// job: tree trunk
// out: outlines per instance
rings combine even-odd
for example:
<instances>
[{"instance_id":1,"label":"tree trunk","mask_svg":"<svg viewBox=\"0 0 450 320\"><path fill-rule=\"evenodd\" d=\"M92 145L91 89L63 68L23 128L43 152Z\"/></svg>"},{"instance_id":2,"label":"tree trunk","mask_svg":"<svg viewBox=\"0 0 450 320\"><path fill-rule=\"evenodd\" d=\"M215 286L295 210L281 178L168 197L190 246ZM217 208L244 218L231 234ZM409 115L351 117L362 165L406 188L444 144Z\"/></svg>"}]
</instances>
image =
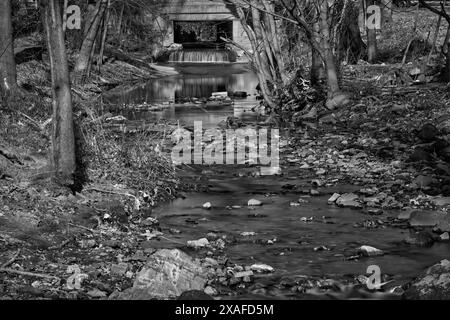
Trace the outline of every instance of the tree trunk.
<instances>
[{"instance_id":1,"label":"tree trunk","mask_svg":"<svg viewBox=\"0 0 450 320\"><path fill-rule=\"evenodd\" d=\"M4 95L10 95L17 87L17 82L16 67L14 57L14 49L12 31L11 2L10 0L1 0L0 3L0 97Z\"/></svg>"},{"instance_id":2,"label":"tree trunk","mask_svg":"<svg viewBox=\"0 0 450 320\"><path fill-rule=\"evenodd\" d=\"M332 49L331 44L331 40L330 27L328 23L329 14L328 3L327 1L321 1L320 8L320 25L322 41L322 54L326 68L327 73L328 89L328 96L332 98L341 91L339 86L338 71L336 64L335 58Z\"/></svg>"},{"instance_id":3,"label":"tree trunk","mask_svg":"<svg viewBox=\"0 0 450 320\"><path fill-rule=\"evenodd\" d=\"M61 0L42 0L43 5L44 21L46 32L51 71L53 100L53 113L52 122L53 126L52 137L52 151L51 164L55 172L55 176L68 185L73 183L73 175L75 171L75 145L72 104L67 55L65 46L62 22L61 8Z\"/></svg>"},{"instance_id":4,"label":"tree trunk","mask_svg":"<svg viewBox=\"0 0 450 320\"><path fill-rule=\"evenodd\" d=\"M283 56L279 37L279 33L277 31L277 26L273 14L275 11L274 4L263 1L266 11L271 13L265 15L270 34L272 35L272 48L274 56L276 60L277 65L279 73L283 83L287 82L287 77L285 65L283 58Z\"/></svg>"},{"instance_id":5,"label":"tree trunk","mask_svg":"<svg viewBox=\"0 0 450 320\"><path fill-rule=\"evenodd\" d=\"M358 22L359 10L358 4L353 0L344 0L342 7L341 17L339 22L335 29L337 60L341 62L345 59L347 63L354 64L365 54L366 46L362 39Z\"/></svg>"},{"instance_id":6,"label":"tree trunk","mask_svg":"<svg viewBox=\"0 0 450 320\"><path fill-rule=\"evenodd\" d=\"M110 0L108 0L108 2L104 20L103 25L103 29L100 48L99 58L97 63L99 68L99 73L101 68L101 67L103 64L103 58L105 46L106 41L108 32L109 17L110 7Z\"/></svg>"},{"instance_id":7,"label":"tree trunk","mask_svg":"<svg viewBox=\"0 0 450 320\"><path fill-rule=\"evenodd\" d=\"M447 29L446 37L443 44L442 51L446 58L446 62L444 68L441 72L441 76L442 80L447 82L450 81L450 23Z\"/></svg>"},{"instance_id":8,"label":"tree trunk","mask_svg":"<svg viewBox=\"0 0 450 320\"><path fill-rule=\"evenodd\" d=\"M368 62L373 64L376 60L377 56L377 44L376 33L376 29L372 28L367 28L367 42ZM373 0L367 0L367 7L374 4L376 2ZM367 15L366 11L365 14Z\"/></svg>"},{"instance_id":9,"label":"tree trunk","mask_svg":"<svg viewBox=\"0 0 450 320\"><path fill-rule=\"evenodd\" d=\"M64 35L65 35L67 28L67 17L68 19L67 14L68 4L68 0L64 0L63 11L63 31Z\"/></svg>"},{"instance_id":10,"label":"tree trunk","mask_svg":"<svg viewBox=\"0 0 450 320\"><path fill-rule=\"evenodd\" d=\"M312 86L317 86L321 84L326 79L326 75L324 67L324 63L321 55L318 49L311 45L311 67L310 78ZM320 25L317 21L313 26L313 37L314 37L313 41L319 46L321 45Z\"/></svg>"},{"instance_id":11,"label":"tree trunk","mask_svg":"<svg viewBox=\"0 0 450 320\"><path fill-rule=\"evenodd\" d=\"M382 15L382 28L383 28L385 24L393 21L393 16L392 18L393 12L392 8L393 4L393 1L391 0L380 0L382 5L382 11L381 9Z\"/></svg>"},{"instance_id":12,"label":"tree trunk","mask_svg":"<svg viewBox=\"0 0 450 320\"><path fill-rule=\"evenodd\" d=\"M96 39L101 22L107 6L108 0L100 0L97 4L95 15L84 39L77 59L75 63L74 71L75 81L78 83L85 81L86 73L91 62L90 56Z\"/></svg>"},{"instance_id":13,"label":"tree trunk","mask_svg":"<svg viewBox=\"0 0 450 320\"><path fill-rule=\"evenodd\" d=\"M326 107L331 110L345 105L349 103L349 99L347 95L341 91L339 80L339 73L336 61L336 58L333 52L331 43L332 43L329 21L330 17L329 14L328 1L321 1L320 6L319 18L321 38L322 39L321 48L321 55L325 64L327 76L328 92L328 99L326 103Z\"/></svg>"},{"instance_id":14,"label":"tree trunk","mask_svg":"<svg viewBox=\"0 0 450 320\"><path fill-rule=\"evenodd\" d=\"M247 18L242 8L243 7L236 6L236 10L239 16L242 26L250 41L252 47L253 55L253 62L255 66L262 93L267 104L273 109L275 109L277 105L272 94L272 90L269 88L268 83L271 79L271 74L269 69L267 63L264 63L263 56L260 51L260 47L255 34L256 34L247 23Z\"/></svg>"}]
</instances>

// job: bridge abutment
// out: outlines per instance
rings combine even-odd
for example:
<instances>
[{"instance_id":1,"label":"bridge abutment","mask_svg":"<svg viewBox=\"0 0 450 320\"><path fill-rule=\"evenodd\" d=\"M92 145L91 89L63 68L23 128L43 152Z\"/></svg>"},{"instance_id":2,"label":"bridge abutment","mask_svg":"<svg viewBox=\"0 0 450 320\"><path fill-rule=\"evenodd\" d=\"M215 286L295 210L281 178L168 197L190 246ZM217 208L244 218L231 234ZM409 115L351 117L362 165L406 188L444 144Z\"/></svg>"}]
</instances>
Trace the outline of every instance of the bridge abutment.
<instances>
[{"instance_id":1,"label":"bridge abutment","mask_svg":"<svg viewBox=\"0 0 450 320\"><path fill-rule=\"evenodd\" d=\"M249 40L236 13L222 0L175 0L162 8L162 13L155 21L157 29L159 29L163 35L163 45L166 47L176 43L175 28L175 23L180 22L219 22L228 21L232 22L232 31L231 40L237 44L240 48L234 48L238 53L242 53L240 47L251 52L251 45Z\"/></svg>"}]
</instances>

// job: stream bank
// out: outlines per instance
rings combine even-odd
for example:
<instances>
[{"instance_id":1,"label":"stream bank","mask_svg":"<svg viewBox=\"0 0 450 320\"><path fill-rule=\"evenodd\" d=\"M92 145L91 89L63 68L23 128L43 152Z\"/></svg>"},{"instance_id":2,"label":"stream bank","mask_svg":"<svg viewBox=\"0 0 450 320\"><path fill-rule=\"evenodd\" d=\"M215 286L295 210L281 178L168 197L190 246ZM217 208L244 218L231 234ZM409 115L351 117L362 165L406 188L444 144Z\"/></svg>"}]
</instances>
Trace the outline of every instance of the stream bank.
<instances>
[{"instance_id":1,"label":"stream bank","mask_svg":"<svg viewBox=\"0 0 450 320\"><path fill-rule=\"evenodd\" d=\"M74 195L47 190L37 183L24 184L2 179L1 240L4 244L1 254L5 277L0 288L2 299L34 298L101 299L121 297L120 293L132 288L156 252L169 260L170 256L159 249L178 248L201 260L196 262L210 271L206 284L208 294L222 298L300 298L320 297L400 298L412 279L430 265L448 256L448 241L443 238L446 219L431 213L444 212L448 206L445 195L448 169L441 156L433 159L431 143L446 137L445 124L436 120L446 114L447 91L427 90L404 100L382 101L365 97L347 109L297 124L282 131L281 176L260 177L258 166L184 166L177 169L165 164L157 171L154 163L171 163L165 147L173 147L170 135L180 125L191 129L189 124L177 124L177 119L197 119L200 110L211 127L221 126L221 130L235 127L251 127L260 122L256 100L205 111L197 107L185 108L174 106L171 112L131 112L137 124L143 119L155 125L151 117L159 114L157 129L143 133L137 129L125 136L121 132L101 129L113 120L94 117L86 125L97 131L86 137L103 137L104 140L87 139L97 151L95 166L89 166L92 183L81 192ZM380 265L383 282L391 281L377 294L368 290L365 282L368 265ZM357 251L365 244L384 251L382 256L363 257ZM421 134L424 119L440 128L430 139ZM337 205L326 203L335 192L345 196ZM262 206L248 207L250 199L261 200ZM419 160L412 151L415 146L421 150ZM410 216L411 212L424 210L425 214ZM20 135L29 135L30 129L25 127ZM208 211L202 207L207 201L212 205ZM133 142L149 142L142 151L142 144ZM164 202L175 197L179 198L172 202ZM131 113L121 113L126 119Z\"/></svg>"}]
</instances>

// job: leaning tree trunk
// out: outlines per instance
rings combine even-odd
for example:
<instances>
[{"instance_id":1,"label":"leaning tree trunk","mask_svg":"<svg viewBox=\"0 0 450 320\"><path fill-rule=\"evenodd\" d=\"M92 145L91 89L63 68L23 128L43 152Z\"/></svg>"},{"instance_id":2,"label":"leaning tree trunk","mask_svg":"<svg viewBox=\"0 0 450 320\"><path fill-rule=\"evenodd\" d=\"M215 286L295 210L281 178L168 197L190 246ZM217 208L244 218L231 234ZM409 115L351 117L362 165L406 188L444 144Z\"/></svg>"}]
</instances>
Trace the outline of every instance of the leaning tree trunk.
<instances>
[{"instance_id":1,"label":"leaning tree trunk","mask_svg":"<svg viewBox=\"0 0 450 320\"><path fill-rule=\"evenodd\" d=\"M236 10L243 28L250 41L253 53L252 58L253 58L253 62L256 68L257 74L261 89L264 99L271 109L275 109L277 106L271 90L268 84L269 81L271 81L271 76L270 67L267 63L267 59L263 58L266 54L264 50L260 50L260 46L256 37L256 32L248 25L247 21L247 17L242 7L236 6ZM257 27L260 27L259 23L257 23Z\"/></svg>"},{"instance_id":2,"label":"leaning tree trunk","mask_svg":"<svg viewBox=\"0 0 450 320\"><path fill-rule=\"evenodd\" d=\"M67 55L65 46L62 22L61 8L61 0L42 0L44 16L44 21L46 32L51 71L53 100L53 114L52 121L53 125L52 138L52 151L51 164L56 176L65 184L72 184L76 165L75 162L75 145L72 104Z\"/></svg>"},{"instance_id":3,"label":"leaning tree trunk","mask_svg":"<svg viewBox=\"0 0 450 320\"><path fill-rule=\"evenodd\" d=\"M88 29L84 40L83 40L81 48L77 59L75 63L74 72L74 78L77 83L84 81L91 62L90 58L102 19L108 4L108 0L99 0L94 17Z\"/></svg>"},{"instance_id":4,"label":"leaning tree trunk","mask_svg":"<svg viewBox=\"0 0 450 320\"><path fill-rule=\"evenodd\" d=\"M13 38L12 33L11 0L1 0L0 3L0 96L9 95L16 89L17 85L16 67L14 57Z\"/></svg>"}]
</instances>

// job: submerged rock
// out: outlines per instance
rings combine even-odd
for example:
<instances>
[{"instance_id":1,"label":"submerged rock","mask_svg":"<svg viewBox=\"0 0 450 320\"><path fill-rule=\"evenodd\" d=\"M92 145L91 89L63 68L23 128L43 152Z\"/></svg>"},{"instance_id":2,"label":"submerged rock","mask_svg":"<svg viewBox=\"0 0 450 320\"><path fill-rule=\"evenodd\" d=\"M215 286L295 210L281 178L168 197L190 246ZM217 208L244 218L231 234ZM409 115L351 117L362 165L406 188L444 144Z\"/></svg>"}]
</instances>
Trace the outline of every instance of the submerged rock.
<instances>
[{"instance_id":1,"label":"submerged rock","mask_svg":"<svg viewBox=\"0 0 450 320\"><path fill-rule=\"evenodd\" d=\"M163 249L158 251L150 257L145 265L137 275L133 287L118 295L117 299L132 300L166 299L180 296L183 292L197 290L203 293L207 281L206 272L199 261L193 259L185 253L177 249L171 250L167 249Z\"/></svg>"},{"instance_id":2,"label":"submerged rock","mask_svg":"<svg viewBox=\"0 0 450 320\"><path fill-rule=\"evenodd\" d=\"M429 268L425 272L412 282L411 286L406 291L403 296L405 299L430 300L446 300L450 299L450 260L442 260L441 262Z\"/></svg>"},{"instance_id":3,"label":"submerged rock","mask_svg":"<svg viewBox=\"0 0 450 320\"><path fill-rule=\"evenodd\" d=\"M435 240L435 238L432 233L428 231L424 231L416 232L410 231L410 233L408 237L403 241L409 245L413 245L423 247L430 247L434 244Z\"/></svg>"}]
</instances>

